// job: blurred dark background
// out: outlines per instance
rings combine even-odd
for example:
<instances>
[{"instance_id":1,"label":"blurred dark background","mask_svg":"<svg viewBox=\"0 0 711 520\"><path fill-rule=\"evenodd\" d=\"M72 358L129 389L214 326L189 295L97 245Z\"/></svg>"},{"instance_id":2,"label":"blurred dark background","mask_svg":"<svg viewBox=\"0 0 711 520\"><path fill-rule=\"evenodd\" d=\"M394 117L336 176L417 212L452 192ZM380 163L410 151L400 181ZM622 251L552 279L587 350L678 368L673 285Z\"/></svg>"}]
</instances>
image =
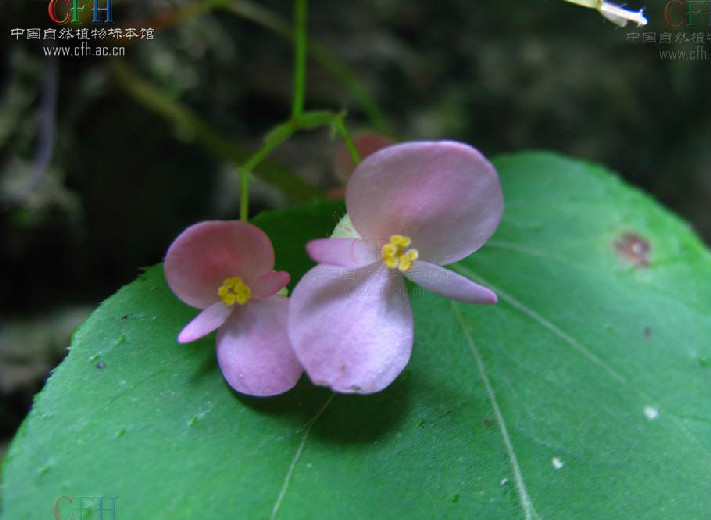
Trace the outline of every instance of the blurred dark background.
<instances>
[{"instance_id":1,"label":"blurred dark background","mask_svg":"<svg viewBox=\"0 0 711 520\"><path fill-rule=\"evenodd\" d=\"M47 16L47 0L2 0L0 85L0 457L52 367L62 359L71 331L100 301L137 276L140 268L160 261L171 240L188 224L207 218L237 218L239 190L235 158L258 148L263 134L290 114L292 48L281 26L291 18L291 3L285 0L252 3L235 0L208 8L208 2L153 0L113 0L114 27L155 28L154 39L103 43L125 46L125 58L44 57L43 45L78 45L78 40L41 41L12 36L12 29L57 28ZM435 1L367 0L359 2L310 1L309 9L310 38L318 44L319 60L311 59L307 83L307 108L347 109L350 130L378 130L396 139L454 139L472 143L488 155L539 147L606 165L686 219L707 241L711 241L711 154L709 12L699 16L692 27L671 28L665 21L665 1L646 4L649 26L618 28L595 12L558 0L532 0L525 2L442 0ZM294 190L256 180L250 213L307 200L338 183L330 168L337 142L330 141L327 130L301 133L273 154L272 174L302 178L305 184ZM379 107L382 117L364 105L334 73L352 74ZM695 59L662 59L660 51L695 51ZM186 109L203 120L198 125Z\"/></svg>"}]
</instances>

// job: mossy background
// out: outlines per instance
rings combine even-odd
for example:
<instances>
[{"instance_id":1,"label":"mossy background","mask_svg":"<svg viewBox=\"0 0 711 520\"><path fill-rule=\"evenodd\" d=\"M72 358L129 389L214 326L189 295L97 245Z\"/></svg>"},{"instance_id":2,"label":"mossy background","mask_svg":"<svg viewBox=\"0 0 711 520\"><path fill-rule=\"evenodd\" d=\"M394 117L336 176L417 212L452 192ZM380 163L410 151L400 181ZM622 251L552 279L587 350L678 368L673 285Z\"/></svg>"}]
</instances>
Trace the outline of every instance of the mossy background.
<instances>
[{"instance_id":1,"label":"mossy background","mask_svg":"<svg viewBox=\"0 0 711 520\"><path fill-rule=\"evenodd\" d=\"M710 56L708 14L699 18L698 27L673 29L664 22L665 1L647 2L648 27L617 28L594 12L560 1L499 2L370 0L358 2L310 1L309 34L350 66L377 101L395 139L454 139L472 143L488 155L525 149L546 149L607 165L686 219L711 243L711 135L710 61L660 59L659 50L695 50L699 44L634 43L630 33L671 33L675 42L681 33L705 35L703 49ZM65 58L52 65L42 54L41 43L10 38L11 28L50 27L45 1L3 0L0 47L0 262L3 266L0 298L0 456L52 367L63 357L69 330L103 299L137 276L141 267L158 263L171 240L188 224L207 218L236 218L238 211L238 177L234 165L199 146L189 129L179 128L146 109L119 85L107 66L113 59ZM156 33L155 39L130 45L121 61L170 98L190 108L222 133L248 149L256 149L265 131L288 116L291 93L291 45L263 28L226 11L215 11L193 16ZM298 134L272 157L313 184L326 188L338 183L331 170L331 157L338 146L325 130ZM323 67L311 61L307 83L307 108L348 109L348 127L354 131L374 128L350 92ZM113 1L117 26L154 25L187 1ZM43 141L40 129L50 82L56 82L53 149L49 167L32 170ZM294 202L289 194L257 182L250 213ZM272 0L258 4L287 19L291 17L291 2ZM37 184L29 189L33 175L39 175Z\"/></svg>"}]
</instances>

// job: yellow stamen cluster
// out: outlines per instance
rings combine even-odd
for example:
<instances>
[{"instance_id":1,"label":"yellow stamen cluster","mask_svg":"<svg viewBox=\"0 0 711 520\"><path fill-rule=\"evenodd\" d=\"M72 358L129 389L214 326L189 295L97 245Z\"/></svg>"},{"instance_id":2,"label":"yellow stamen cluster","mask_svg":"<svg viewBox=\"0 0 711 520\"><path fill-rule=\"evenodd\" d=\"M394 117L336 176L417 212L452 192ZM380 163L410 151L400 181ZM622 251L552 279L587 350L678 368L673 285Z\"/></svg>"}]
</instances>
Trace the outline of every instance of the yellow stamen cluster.
<instances>
[{"instance_id":1,"label":"yellow stamen cluster","mask_svg":"<svg viewBox=\"0 0 711 520\"><path fill-rule=\"evenodd\" d=\"M418 259L418 251L415 249L408 249L411 244L411 238L401 235L392 235L389 242L382 247L381 254L384 264L391 269L398 269L403 272L407 271L411 268L413 263Z\"/></svg>"},{"instance_id":2,"label":"yellow stamen cluster","mask_svg":"<svg viewBox=\"0 0 711 520\"><path fill-rule=\"evenodd\" d=\"M218 295L220 298L226 305L231 306L237 303L240 305L247 303L251 298L251 291L248 285L239 277L231 277L224 280L222 285L218 290Z\"/></svg>"}]
</instances>

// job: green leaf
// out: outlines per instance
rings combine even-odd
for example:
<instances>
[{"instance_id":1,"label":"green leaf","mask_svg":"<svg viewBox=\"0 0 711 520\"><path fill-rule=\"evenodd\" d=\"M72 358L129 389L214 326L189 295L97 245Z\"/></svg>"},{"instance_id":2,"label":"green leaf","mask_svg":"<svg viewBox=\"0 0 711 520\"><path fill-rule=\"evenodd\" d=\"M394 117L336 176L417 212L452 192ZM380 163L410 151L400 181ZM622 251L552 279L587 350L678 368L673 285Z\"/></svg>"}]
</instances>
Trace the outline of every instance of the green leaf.
<instances>
[{"instance_id":1,"label":"green leaf","mask_svg":"<svg viewBox=\"0 0 711 520\"><path fill-rule=\"evenodd\" d=\"M711 315L711 256L682 222L599 167L546 154L532 153L504 157L496 161L508 203L503 224L486 247L452 268L496 290L501 303L487 307L460 304L411 288L416 328L414 354L407 371L386 391L372 396L336 396L303 380L295 390L278 398L258 399L235 395L224 383L215 362L213 336L187 347L176 344L176 334L197 312L180 303L167 288L159 265L106 301L75 335L70 354L51 377L6 458L2 481L2 519L50 518L55 501L64 495L59 511L66 519L81 497L106 497L103 502L83 500L95 509L82 518L101 518L96 506L111 507L108 497L117 497L117 518L466 519L558 518L563 519L698 519L711 517ZM327 236L342 212L341 206L320 205L265 214L256 220L274 239L280 269L289 269L296 279L310 266L302 245L310 237Z\"/></svg>"}]
</instances>

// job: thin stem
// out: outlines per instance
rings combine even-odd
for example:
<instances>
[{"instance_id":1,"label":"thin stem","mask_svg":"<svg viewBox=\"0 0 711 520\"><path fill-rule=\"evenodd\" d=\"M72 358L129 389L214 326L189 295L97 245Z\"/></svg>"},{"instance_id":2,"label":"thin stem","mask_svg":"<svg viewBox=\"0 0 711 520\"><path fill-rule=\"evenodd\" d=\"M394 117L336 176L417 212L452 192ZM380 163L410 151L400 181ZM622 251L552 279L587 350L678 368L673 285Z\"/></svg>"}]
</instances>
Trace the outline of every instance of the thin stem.
<instances>
[{"instance_id":1,"label":"thin stem","mask_svg":"<svg viewBox=\"0 0 711 520\"><path fill-rule=\"evenodd\" d=\"M240 218L243 222L248 220L249 197L249 184L251 172L260 163L278 146L288 139L297 129L301 118L304 114L305 89L306 77L307 38L306 24L307 12L307 0L295 0L294 5L294 76L291 120L277 127L265 136L264 144L245 164L240 170Z\"/></svg>"},{"instance_id":2,"label":"thin stem","mask_svg":"<svg viewBox=\"0 0 711 520\"><path fill-rule=\"evenodd\" d=\"M307 0L295 0L294 12L295 16L294 39L295 52L294 57L294 85L292 105L292 118L297 119L303 114L304 106L306 75L307 41L306 19L307 17Z\"/></svg>"},{"instance_id":3,"label":"thin stem","mask_svg":"<svg viewBox=\"0 0 711 520\"><path fill-rule=\"evenodd\" d=\"M344 121L345 115L345 111L340 114L338 114L333 123L340 134L350 154L354 164L356 167L361 161L360 155L350 134L347 129Z\"/></svg>"},{"instance_id":4,"label":"thin stem","mask_svg":"<svg viewBox=\"0 0 711 520\"><path fill-rule=\"evenodd\" d=\"M308 46L309 54L319 63L328 70L351 92L378 132L390 135L393 133L377 103L355 73L325 46L310 39ZM293 39L293 33L288 23L282 18L258 4L245 0L223 0L216 5L238 16L254 23L286 39Z\"/></svg>"},{"instance_id":5,"label":"thin stem","mask_svg":"<svg viewBox=\"0 0 711 520\"><path fill-rule=\"evenodd\" d=\"M244 221L248 221L249 193L249 184L251 173L276 148L290 138L297 129L297 125L292 121L288 121L269 132L265 138L263 146L248 159L240 169L240 183L241 187L240 200L240 219Z\"/></svg>"},{"instance_id":6,"label":"thin stem","mask_svg":"<svg viewBox=\"0 0 711 520\"><path fill-rule=\"evenodd\" d=\"M295 122L300 130L307 130L320 128L325 126L329 126L333 125L335 119L340 115L331 111L321 111L310 111L306 112Z\"/></svg>"},{"instance_id":7,"label":"thin stem","mask_svg":"<svg viewBox=\"0 0 711 520\"><path fill-rule=\"evenodd\" d=\"M344 119L346 112L335 113L330 111L311 111L304 112L297 118L288 120L271 130L265 137L263 146L249 158L239 170L241 184L240 207L240 220L248 221L248 211L249 199L248 194L250 177L253 169L257 168L268 156L273 150L285 142L295 133L300 130L309 130L328 126L337 129L350 153L355 165L360 164L360 157L352 138L345 125Z\"/></svg>"},{"instance_id":8,"label":"thin stem","mask_svg":"<svg viewBox=\"0 0 711 520\"><path fill-rule=\"evenodd\" d=\"M246 0L195 0L193 4L188 4L172 13L163 13L140 24L141 27L153 27L157 30L164 30L178 23L187 18L215 9L223 9L272 32L284 39L294 42L294 32L290 23L273 12L256 3ZM394 129L388 124L384 115L375 100L355 73L325 46L310 39L307 43L307 51L312 58L335 76L338 81L348 89L367 116L375 130L384 134L396 137Z\"/></svg>"},{"instance_id":9,"label":"thin stem","mask_svg":"<svg viewBox=\"0 0 711 520\"><path fill-rule=\"evenodd\" d=\"M240 178L240 221L248 221L249 197L249 180L251 173L244 169L239 170Z\"/></svg>"}]
</instances>

